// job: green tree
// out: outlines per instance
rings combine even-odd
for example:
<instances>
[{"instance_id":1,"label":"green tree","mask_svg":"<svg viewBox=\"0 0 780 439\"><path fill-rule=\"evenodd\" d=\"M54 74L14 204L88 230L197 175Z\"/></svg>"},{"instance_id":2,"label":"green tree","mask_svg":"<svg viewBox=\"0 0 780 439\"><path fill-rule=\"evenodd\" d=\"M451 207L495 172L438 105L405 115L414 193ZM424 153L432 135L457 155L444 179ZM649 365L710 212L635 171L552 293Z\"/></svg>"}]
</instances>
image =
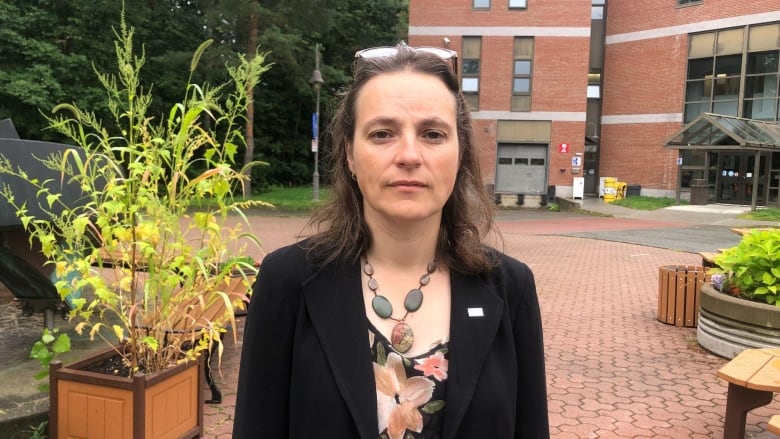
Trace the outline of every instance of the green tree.
<instances>
[{"instance_id":1,"label":"green tree","mask_svg":"<svg viewBox=\"0 0 780 439\"><path fill-rule=\"evenodd\" d=\"M321 93L321 127L325 127L332 108L349 83L354 52L362 48L380 45L393 45L406 38L408 0L126 0L127 22L135 27L138 40L143 41L147 61L142 80L153 87L154 106L148 113L162 117L165 108L181 99L182 79L172 74L187 68L190 54L206 39L214 39L214 44L202 60L194 81L215 84L224 82L224 64L238 53L250 56L256 51L267 53L266 62L273 65L254 91L253 123L247 125L247 148L244 157L269 162L270 166L254 168L252 178L256 191L274 185L296 185L309 183L314 164L311 150L311 115L316 104L309 80L314 68L314 46L319 42L322 48L321 71L325 81ZM57 102L69 102L98 111L98 116L109 117L100 111L106 96L94 79L92 64L102 70L110 69L114 58L114 32L106 23L117 23L122 3L116 0L0 0L0 118L10 117L23 138L61 141L52 131L43 131L45 121L40 112L48 113ZM320 149L327 149L326 137L321 137ZM325 167L321 178L328 180Z\"/></svg>"}]
</instances>

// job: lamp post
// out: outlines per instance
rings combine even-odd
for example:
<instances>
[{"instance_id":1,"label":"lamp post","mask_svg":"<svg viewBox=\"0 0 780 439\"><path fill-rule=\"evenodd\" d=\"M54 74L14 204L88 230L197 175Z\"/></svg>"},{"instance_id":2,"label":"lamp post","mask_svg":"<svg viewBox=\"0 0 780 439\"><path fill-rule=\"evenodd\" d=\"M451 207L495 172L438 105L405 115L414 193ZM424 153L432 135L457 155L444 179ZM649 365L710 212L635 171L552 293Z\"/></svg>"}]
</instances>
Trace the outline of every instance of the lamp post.
<instances>
[{"instance_id":1,"label":"lamp post","mask_svg":"<svg viewBox=\"0 0 780 439\"><path fill-rule=\"evenodd\" d=\"M319 42L315 46L315 68L309 81L316 95L316 110L312 118L312 151L314 154L314 161L313 184L312 198L315 202L319 200L319 183L318 160L319 117L320 107L320 92L321 86L324 82L319 67L320 60L319 55Z\"/></svg>"}]
</instances>

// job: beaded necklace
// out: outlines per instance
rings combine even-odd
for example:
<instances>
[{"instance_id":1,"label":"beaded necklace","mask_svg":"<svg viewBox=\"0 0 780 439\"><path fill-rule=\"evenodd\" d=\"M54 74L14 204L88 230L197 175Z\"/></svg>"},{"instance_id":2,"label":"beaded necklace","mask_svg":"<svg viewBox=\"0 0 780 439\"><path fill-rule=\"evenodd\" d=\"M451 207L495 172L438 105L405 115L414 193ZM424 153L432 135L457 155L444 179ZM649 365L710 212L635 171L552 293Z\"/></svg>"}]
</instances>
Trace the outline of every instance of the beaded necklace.
<instances>
[{"instance_id":1,"label":"beaded necklace","mask_svg":"<svg viewBox=\"0 0 780 439\"><path fill-rule=\"evenodd\" d=\"M407 294L404 301L404 307L406 311L403 317L399 319L392 316L393 312L393 307L389 300L384 296L377 293L379 286L377 281L373 276L375 270L365 257L365 261L363 271L369 277L367 285L374 295L371 303L373 311L382 319L390 319L397 322L392 331L390 340L394 349L401 353L404 353L410 350L414 342L414 334L410 325L404 321L409 314L415 312L421 307L423 300L423 295L422 288L430 282L431 276L437 269L437 260L435 259L427 265L426 272L420 278L418 287L410 290Z\"/></svg>"}]
</instances>

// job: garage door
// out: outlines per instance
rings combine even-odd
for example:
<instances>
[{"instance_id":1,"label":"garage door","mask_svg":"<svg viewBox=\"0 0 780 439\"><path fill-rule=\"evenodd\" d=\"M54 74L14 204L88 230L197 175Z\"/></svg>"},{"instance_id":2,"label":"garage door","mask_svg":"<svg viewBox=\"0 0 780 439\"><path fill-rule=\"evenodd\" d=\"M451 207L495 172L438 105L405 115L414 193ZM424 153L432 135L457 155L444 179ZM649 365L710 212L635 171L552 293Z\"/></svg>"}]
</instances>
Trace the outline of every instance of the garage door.
<instances>
[{"instance_id":1,"label":"garage door","mask_svg":"<svg viewBox=\"0 0 780 439\"><path fill-rule=\"evenodd\" d=\"M496 192L501 193L534 194L546 193L548 145L534 144L499 144L497 153Z\"/></svg>"}]
</instances>

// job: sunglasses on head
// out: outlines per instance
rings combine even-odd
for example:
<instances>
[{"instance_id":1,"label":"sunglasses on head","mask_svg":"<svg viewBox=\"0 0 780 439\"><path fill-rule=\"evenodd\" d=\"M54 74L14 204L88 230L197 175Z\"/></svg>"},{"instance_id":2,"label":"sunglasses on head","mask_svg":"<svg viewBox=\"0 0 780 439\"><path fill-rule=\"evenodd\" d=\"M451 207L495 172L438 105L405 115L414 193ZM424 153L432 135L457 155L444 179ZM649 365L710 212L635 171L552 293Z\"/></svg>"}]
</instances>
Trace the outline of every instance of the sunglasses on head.
<instances>
[{"instance_id":1,"label":"sunglasses on head","mask_svg":"<svg viewBox=\"0 0 780 439\"><path fill-rule=\"evenodd\" d=\"M457 52L444 48L428 46L420 46L416 47L412 46L402 46L406 49L416 52L428 53L436 56L443 60L450 60L453 70L457 75ZM385 46L381 47L369 48L357 51L355 54L355 59L365 59L389 57L397 54L399 50L397 46Z\"/></svg>"}]
</instances>

